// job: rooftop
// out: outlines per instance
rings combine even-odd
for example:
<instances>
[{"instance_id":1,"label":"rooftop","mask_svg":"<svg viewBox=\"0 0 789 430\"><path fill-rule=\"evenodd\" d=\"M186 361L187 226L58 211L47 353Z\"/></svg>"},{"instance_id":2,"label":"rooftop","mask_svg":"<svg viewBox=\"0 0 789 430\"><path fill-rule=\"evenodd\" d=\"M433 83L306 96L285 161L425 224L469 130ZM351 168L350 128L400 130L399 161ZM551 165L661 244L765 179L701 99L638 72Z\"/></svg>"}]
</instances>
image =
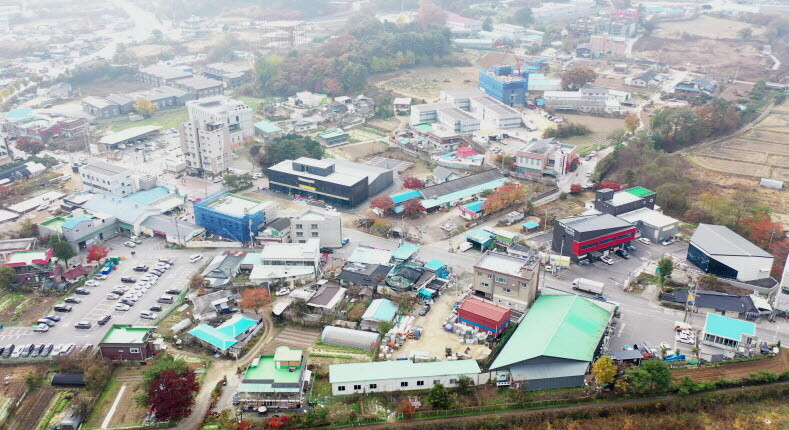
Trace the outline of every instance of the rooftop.
<instances>
[{"instance_id":1,"label":"rooftop","mask_svg":"<svg viewBox=\"0 0 789 430\"><path fill-rule=\"evenodd\" d=\"M274 355L261 356L257 361L257 365L250 365L245 373L243 383L258 381L271 381L271 384L278 383L298 383L301 376L301 372L291 372L289 367L276 367Z\"/></svg>"},{"instance_id":2,"label":"rooftop","mask_svg":"<svg viewBox=\"0 0 789 430\"><path fill-rule=\"evenodd\" d=\"M198 204L208 207L218 212L235 217L241 217L247 214L253 214L258 213L264 210L272 204L271 202L266 202L248 197L230 193L220 194L213 198L207 198L198 202Z\"/></svg>"},{"instance_id":3,"label":"rooftop","mask_svg":"<svg viewBox=\"0 0 789 430\"><path fill-rule=\"evenodd\" d=\"M560 142L556 141L555 138L549 138L545 139L534 139L519 149L519 152L523 152L535 154L546 154L554 150L558 149Z\"/></svg>"},{"instance_id":4,"label":"rooftop","mask_svg":"<svg viewBox=\"0 0 789 430\"><path fill-rule=\"evenodd\" d=\"M167 187L163 186L159 186L146 190L138 191L129 195L123 198L140 203L146 204L150 204L157 200L172 193Z\"/></svg>"},{"instance_id":5,"label":"rooftop","mask_svg":"<svg viewBox=\"0 0 789 430\"><path fill-rule=\"evenodd\" d=\"M509 317L510 313L510 309L500 306L498 306L493 303L473 297L468 297L461 305L458 311L467 311L479 315L484 315L494 320L498 321L505 317Z\"/></svg>"},{"instance_id":6,"label":"rooftop","mask_svg":"<svg viewBox=\"0 0 789 430\"><path fill-rule=\"evenodd\" d=\"M678 222L678 220L665 215L652 209L646 208L641 208L636 210L619 215L618 216L619 218L632 223L639 221L643 222L646 224L659 228L666 227Z\"/></svg>"},{"instance_id":7,"label":"rooftop","mask_svg":"<svg viewBox=\"0 0 789 430\"><path fill-rule=\"evenodd\" d=\"M393 320L398 310L398 306L393 302L387 299L380 298L372 301L361 318L364 320L389 321Z\"/></svg>"},{"instance_id":8,"label":"rooftop","mask_svg":"<svg viewBox=\"0 0 789 430\"><path fill-rule=\"evenodd\" d=\"M15 251L10 254L4 264L12 267L19 266L26 266L36 264L44 265L48 264L52 257L53 249L49 247L48 249L44 249L24 251Z\"/></svg>"},{"instance_id":9,"label":"rooftop","mask_svg":"<svg viewBox=\"0 0 789 430\"><path fill-rule=\"evenodd\" d=\"M280 127L273 123L268 121L259 121L254 123L254 127L263 132L268 133L273 133L283 131Z\"/></svg>"},{"instance_id":10,"label":"rooftop","mask_svg":"<svg viewBox=\"0 0 789 430\"><path fill-rule=\"evenodd\" d=\"M105 176L110 176L125 175L131 173L129 169L102 161L96 161L79 169L83 171Z\"/></svg>"},{"instance_id":11,"label":"rooftop","mask_svg":"<svg viewBox=\"0 0 789 430\"><path fill-rule=\"evenodd\" d=\"M153 329L152 327L135 327L131 325L126 325L114 324L99 343L120 344L141 344L147 341Z\"/></svg>"},{"instance_id":12,"label":"rooftop","mask_svg":"<svg viewBox=\"0 0 789 430\"><path fill-rule=\"evenodd\" d=\"M314 260L319 253L319 240L315 238L310 238L304 243L268 243L263 249L260 254L260 261L266 261L299 260Z\"/></svg>"},{"instance_id":13,"label":"rooftop","mask_svg":"<svg viewBox=\"0 0 789 430\"><path fill-rule=\"evenodd\" d=\"M347 136L348 134L344 131L340 129L332 128L334 129L329 129L324 132L317 136L324 139L328 139L338 137Z\"/></svg>"},{"instance_id":14,"label":"rooftop","mask_svg":"<svg viewBox=\"0 0 789 430\"><path fill-rule=\"evenodd\" d=\"M100 194L84 203L83 207L88 210L113 216L122 222L129 224L133 224L144 221L140 218L144 216L159 215L161 211L151 206L144 204L131 201L118 197L104 194Z\"/></svg>"},{"instance_id":15,"label":"rooftop","mask_svg":"<svg viewBox=\"0 0 789 430\"><path fill-rule=\"evenodd\" d=\"M543 294L537 299L516 330L504 346L490 369L498 369L541 356L546 356L581 361L591 362L598 345L612 316L612 312L596 304L591 300L575 295L549 295Z\"/></svg>"},{"instance_id":16,"label":"rooftop","mask_svg":"<svg viewBox=\"0 0 789 430\"><path fill-rule=\"evenodd\" d=\"M704 333L712 334L721 337L738 341L742 340L742 334L755 336L755 323L727 317L711 313L707 313L704 331Z\"/></svg>"},{"instance_id":17,"label":"rooftop","mask_svg":"<svg viewBox=\"0 0 789 430\"><path fill-rule=\"evenodd\" d=\"M405 243L396 249L392 255L394 259L401 260L406 260L410 258L419 250L419 246L413 244Z\"/></svg>"},{"instance_id":18,"label":"rooftop","mask_svg":"<svg viewBox=\"0 0 789 430\"><path fill-rule=\"evenodd\" d=\"M317 292L309 299L307 303L312 306L322 308L333 309L344 296L346 289L342 287L338 284L333 282L327 282L319 288Z\"/></svg>"},{"instance_id":19,"label":"rooftop","mask_svg":"<svg viewBox=\"0 0 789 430\"><path fill-rule=\"evenodd\" d=\"M392 251L384 249L371 247L362 245L357 245L351 256L347 260L351 262L370 264L388 265L392 257Z\"/></svg>"},{"instance_id":20,"label":"rooftop","mask_svg":"<svg viewBox=\"0 0 789 430\"><path fill-rule=\"evenodd\" d=\"M691 244L695 245L711 255L736 256L745 256L752 257L773 258L773 256L731 230L725 226L706 224L700 224L691 238Z\"/></svg>"},{"instance_id":21,"label":"rooftop","mask_svg":"<svg viewBox=\"0 0 789 430\"><path fill-rule=\"evenodd\" d=\"M253 327L259 321L242 314L234 314L231 318L220 325L216 328L206 324L200 324L188 333L207 343L221 350L226 350L237 343L237 337Z\"/></svg>"},{"instance_id":22,"label":"rooftop","mask_svg":"<svg viewBox=\"0 0 789 430\"><path fill-rule=\"evenodd\" d=\"M520 269L528 265L529 260L515 256L488 251L474 264L474 268L480 268L498 273L501 273L519 277L524 276ZM532 267L535 262L532 262Z\"/></svg>"},{"instance_id":23,"label":"rooftop","mask_svg":"<svg viewBox=\"0 0 789 430\"><path fill-rule=\"evenodd\" d=\"M212 88L219 86L223 86L223 83L220 81L202 76L193 76L188 78L180 79L176 82L179 86L183 86L195 90L200 90Z\"/></svg>"},{"instance_id":24,"label":"rooftop","mask_svg":"<svg viewBox=\"0 0 789 430\"><path fill-rule=\"evenodd\" d=\"M106 135L101 138L99 142L108 145L113 145L143 136L161 129L161 126L146 125L148 126L141 126L133 127ZM115 167L115 171L120 172L128 171L126 169ZM104 162L97 162L92 164L103 163ZM103 164L110 165L108 162Z\"/></svg>"},{"instance_id":25,"label":"rooftop","mask_svg":"<svg viewBox=\"0 0 789 430\"><path fill-rule=\"evenodd\" d=\"M502 186L505 179L497 169L492 169L467 176L443 183L424 188L420 191L426 199L436 198L452 194L453 193L493 182L500 182Z\"/></svg>"},{"instance_id":26,"label":"rooftop","mask_svg":"<svg viewBox=\"0 0 789 430\"><path fill-rule=\"evenodd\" d=\"M342 160L329 158L318 160L307 157L301 157L295 160L285 160L269 168L269 170L295 175L302 177L321 180L349 186L357 183L366 178L369 184L380 176L390 170L374 166ZM326 176L322 176L303 171L298 171L293 168L294 163L325 168L334 163L335 171Z\"/></svg>"},{"instance_id":27,"label":"rooftop","mask_svg":"<svg viewBox=\"0 0 789 430\"><path fill-rule=\"evenodd\" d=\"M476 360L461 360L415 363L410 360L397 360L395 361L365 362L357 363L329 365L329 377L330 383L342 383L361 382L390 379L427 378L441 376L476 374L481 372Z\"/></svg>"},{"instance_id":28,"label":"rooftop","mask_svg":"<svg viewBox=\"0 0 789 430\"><path fill-rule=\"evenodd\" d=\"M163 79L174 79L185 78L193 75L191 73L181 69L170 66L159 64L155 64L157 65L153 65L139 69L140 72L143 73L154 75Z\"/></svg>"},{"instance_id":29,"label":"rooftop","mask_svg":"<svg viewBox=\"0 0 789 430\"><path fill-rule=\"evenodd\" d=\"M558 219L557 221L563 225L568 226L580 232L589 232L602 229L619 228L628 228L633 226L626 221L609 214L594 214L592 215L585 215Z\"/></svg>"}]
</instances>

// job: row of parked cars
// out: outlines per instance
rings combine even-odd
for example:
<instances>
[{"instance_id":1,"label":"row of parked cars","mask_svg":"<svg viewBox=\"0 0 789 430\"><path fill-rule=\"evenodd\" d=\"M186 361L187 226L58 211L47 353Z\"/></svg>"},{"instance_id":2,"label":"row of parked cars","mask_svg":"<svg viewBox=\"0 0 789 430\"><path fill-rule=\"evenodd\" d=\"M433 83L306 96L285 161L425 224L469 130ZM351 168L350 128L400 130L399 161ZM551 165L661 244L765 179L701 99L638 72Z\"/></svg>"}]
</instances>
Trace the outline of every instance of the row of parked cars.
<instances>
[{"instance_id":1,"label":"row of parked cars","mask_svg":"<svg viewBox=\"0 0 789 430\"><path fill-rule=\"evenodd\" d=\"M60 355L68 355L75 351L83 352L92 347L92 344L84 345L79 348L72 342L67 344L25 344L17 346L13 344L4 346L0 346L0 357L5 358L49 357L54 357Z\"/></svg>"}]
</instances>

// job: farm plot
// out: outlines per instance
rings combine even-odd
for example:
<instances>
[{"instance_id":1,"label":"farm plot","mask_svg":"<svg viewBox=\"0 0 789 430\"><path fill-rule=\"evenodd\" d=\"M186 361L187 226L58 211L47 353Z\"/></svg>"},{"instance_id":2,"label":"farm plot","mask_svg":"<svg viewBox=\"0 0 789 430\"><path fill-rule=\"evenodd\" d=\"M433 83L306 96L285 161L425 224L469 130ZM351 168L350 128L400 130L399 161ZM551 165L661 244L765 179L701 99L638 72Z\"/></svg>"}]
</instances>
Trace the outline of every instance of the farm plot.
<instances>
[{"instance_id":1,"label":"farm plot","mask_svg":"<svg viewBox=\"0 0 789 430\"><path fill-rule=\"evenodd\" d=\"M291 327L286 327L270 342L263 348L263 353L268 354L273 354L277 347L285 345L291 348L306 349L313 345L319 337L320 333L316 331L303 329L299 329Z\"/></svg>"},{"instance_id":2,"label":"farm plot","mask_svg":"<svg viewBox=\"0 0 789 430\"><path fill-rule=\"evenodd\" d=\"M57 393L57 391L51 387L41 387L26 397L18 410L10 420L10 424L7 428L10 430L27 430L36 429L43 413L49 408L50 404Z\"/></svg>"},{"instance_id":3,"label":"farm plot","mask_svg":"<svg viewBox=\"0 0 789 430\"><path fill-rule=\"evenodd\" d=\"M754 361L742 363L728 364L712 367L707 367L695 369L686 369L671 371L676 381L683 376L689 375L696 381L710 381L723 378L728 379L739 379L747 377L752 373L762 370L766 370L773 373L779 374L789 369L789 349L782 349L777 358Z\"/></svg>"},{"instance_id":4,"label":"farm plot","mask_svg":"<svg viewBox=\"0 0 789 430\"><path fill-rule=\"evenodd\" d=\"M86 421L86 427L100 427L107 419L109 414L112 414L108 421L109 427L138 425L142 424L146 416L147 409L134 401L134 396L142 392L140 385L142 378L141 370L137 367L119 368L107 385L97 401L93 410Z\"/></svg>"},{"instance_id":5,"label":"farm plot","mask_svg":"<svg viewBox=\"0 0 789 430\"><path fill-rule=\"evenodd\" d=\"M5 322L18 322L22 324L31 324L46 314L46 313L54 304L58 298L53 296L46 296L10 294L0 299L0 321Z\"/></svg>"},{"instance_id":6,"label":"farm plot","mask_svg":"<svg viewBox=\"0 0 789 430\"><path fill-rule=\"evenodd\" d=\"M688 35L715 39L734 39L739 38L738 32L749 27L753 32L753 36L758 36L763 34L763 27L741 22L709 16L702 15L695 19L690 21L678 21L674 22L668 21L659 23L658 27L660 31L661 37L680 39L687 38Z\"/></svg>"},{"instance_id":7,"label":"farm plot","mask_svg":"<svg viewBox=\"0 0 789 430\"><path fill-rule=\"evenodd\" d=\"M351 141L360 142L374 140L379 138L384 137L384 134L377 130L372 128L364 127L356 127L345 131L349 134Z\"/></svg>"},{"instance_id":8,"label":"farm plot","mask_svg":"<svg viewBox=\"0 0 789 430\"><path fill-rule=\"evenodd\" d=\"M388 149L388 145L384 142L377 141L371 142L353 145L348 145L333 151L335 151L343 153L345 157L349 160L355 161L381 153Z\"/></svg>"}]
</instances>

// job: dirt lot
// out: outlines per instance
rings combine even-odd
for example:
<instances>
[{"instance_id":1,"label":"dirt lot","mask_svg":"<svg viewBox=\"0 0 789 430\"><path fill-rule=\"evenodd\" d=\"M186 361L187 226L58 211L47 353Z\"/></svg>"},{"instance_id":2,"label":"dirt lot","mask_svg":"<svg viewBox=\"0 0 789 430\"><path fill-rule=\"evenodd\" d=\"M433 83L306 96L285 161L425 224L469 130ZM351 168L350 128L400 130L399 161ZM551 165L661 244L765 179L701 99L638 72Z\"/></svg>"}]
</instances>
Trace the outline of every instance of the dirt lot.
<instances>
[{"instance_id":1,"label":"dirt lot","mask_svg":"<svg viewBox=\"0 0 789 430\"><path fill-rule=\"evenodd\" d=\"M457 298L452 292L446 291L443 295L438 298L427 315L416 317L414 325L423 327L423 336L418 340L406 340L402 348L393 352L395 357L407 357L412 353L418 351L441 360L445 360L445 347L450 346L453 352L464 352L468 349L468 353L474 359L483 359L489 356L491 351L487 346L478 344L470 345L460 344L457 334L446 332L443 328L443 322L452 312L452 305Z\"/></svg>"},{"instance_id":2,"label":"dirt lot","mask_svg":"<svg viewBox=\"0 0 789 430\"><path fill-rule=\"evenodd\" d=\"M385 142L376 141L365 143L345 146L335 149L329 149L329 153L336 153L338 155L351 161L358 161L381 153L387 150L389 146Z\"/></svg>"},{"instance_id":3,"label":"dirt lot","mask_svg":"<svg viewBox=\"0 0 789 430\"><path fill-rule=\"evenodd\" d=\"M476 88L479 68L475 67L457 67L453 68L439 67L424 67L404 71L376 76L372 82L381 88L390 90L402 96L424 99L428 102L438 100L440 89Z\"/></svg>"},{"instance_id":4,"label":"dirt lot","mask_svg":"<svg viewBox=\"0 0 789 430\"><path fill-rule=\"evenodd\" d=\"M57 300L57 296L40 296L36 294L30 294L26 296L18 294L6 294L0 298L0 321L5 322L14 322L21 325L32 324L47 313Z\"/></svg>"},{"instance_id":5,"label":"dirt lot","mask_svg":"<svg viewBox=\"0 0 789 430\"><path fill-rule=\"evenodd\" d=\"M316 341L320 335L320 331L293 327L286 327L280 331L276 337L263 348L262 354L273 354L277 347L284 345L297 349L309 349Z\"/></svg>"},{"instance_id":6,"label":"dirt lot","mask_svg":"<svg viewBox=\"0 0 789 430\"><path fill-rule=\"evenodd\" d=\"M676 380L686 375L690 375L695 381L709 381L723 378L728 379L740 379L748 376L752 373L762 370L766 370L778 374L789 369L789 349L783 348L777 359L768 359L750 362L723 365L715 367L709 367L705 368L676 370L671 372Z\"/></svg>"},{"instance_id":7,"label":"dirt lot","mask_svg":"<svg viewBox=\"0 0 789 430\"><path fill-rule=\"evenodd\" d=\"M764 31L763 27L736 21L709 16L702 15L691 21L663 22L659 23L656 33L665 38L683 39L683 35L690 35L714 39L735 39L739 38L738 32L743 29L748 28L752 28L754 38L758 38Z\"/></svg>"},{"instance_id":8,"label":"dirt lot","mask_svg":"<svg viewBox=\"0 0 789 430\"><path fill-rule=\"evenodd\" d=\"M733 76L735 70L739 70L738 78L742 80L752 80L765 79L770 75L767 66L771 66L771 60L761 54L759 45L747 41L735 40L719 40L704 38L684 40L679 44L675 39L652 36L641 37L633 47L634 55L649 60L667 63L675 68L722 76Z\"/></svg>"}]
</instances>

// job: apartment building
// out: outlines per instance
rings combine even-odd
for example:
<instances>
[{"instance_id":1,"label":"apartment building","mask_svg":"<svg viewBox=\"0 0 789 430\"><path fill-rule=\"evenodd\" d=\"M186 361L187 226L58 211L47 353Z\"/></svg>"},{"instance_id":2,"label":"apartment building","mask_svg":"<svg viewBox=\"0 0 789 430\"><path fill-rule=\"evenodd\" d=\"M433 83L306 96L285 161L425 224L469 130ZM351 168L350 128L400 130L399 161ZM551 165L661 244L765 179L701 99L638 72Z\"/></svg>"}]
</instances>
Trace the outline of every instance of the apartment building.
<instances>
[{"instance_id":1,"label":"apartment building","mask_svg":"<svg viewBox=\"0 0 789 430\"><path fill-rule=\"evenodd\" d=\"M625 115L631 111L630 107L623 103L630 103L630 93L619 91L597 86L588 86L582 88L578 91L544 91L545 108L557 110L576 111L587 113L597 113L617 115Z\"/></svg>"},{"instance_id":2,"label":"apartment building","mask_svg":"<svg viewBox=\"0 0 789 430\"><path fill-rule=\"evenodd\" d=\"M244 140L254 135L253 120L253 112L246 104L225 96L213 96L186 103L190 119L180 125L181 147L184 154L187 167L197 171L214 175L220 175L227 169L232 151L242 145Z\"/></svg>"},{"instance_id":3,"label":"apartment building","mask_svg":"<svg viewBox=\"0 0 789 430\"><path fill-rule=\"evenodd\" d=\"M528 259L506 254L491 251L487 251L477 262L474 266L473 283L474 294L492 301L498 305L520 312L525 312L532 304L537 296L539 272L539 263L538 258L534 257Z\"/></svg>"},{"instance_id":4,"label":"apartment building","mask_svg":"<svg viewBox=\"0 0 789 430\"><path fill-rule=\"evenodd\" d=\"M534 176L553 176L559 178L568 172L569 165L576 156L576 146L562 143L554 138L544 139L537 139L535 138L517 151L515 158L515 166L518 173Z\"/></svg>"},{"instance_id":5,"label":"apartment building","mask_svg":"<svg viewBox=\"0 0 789 430\"><path fill-rule=\"evenodd\" d=\"M103 194L109 194L123 197L131 194L135 192L136 188L133 176L131 170L102 161L97 161L79 169L83 190Z\"/></svg>"},{"instance_id":6,"label":"apartment building","mask_svg":"<svg viewBox=\"0 0 789 430\"><path fill-rule=\"evenodd\" d=\"M310 209L296 217L290 219L291 237L293 242L298 243L306 243L307 239L315 238L319 239L321 248L338 248L342 246L342 225L340 216L338 214L318 211Z\"/></svg>"}]
</instances>

